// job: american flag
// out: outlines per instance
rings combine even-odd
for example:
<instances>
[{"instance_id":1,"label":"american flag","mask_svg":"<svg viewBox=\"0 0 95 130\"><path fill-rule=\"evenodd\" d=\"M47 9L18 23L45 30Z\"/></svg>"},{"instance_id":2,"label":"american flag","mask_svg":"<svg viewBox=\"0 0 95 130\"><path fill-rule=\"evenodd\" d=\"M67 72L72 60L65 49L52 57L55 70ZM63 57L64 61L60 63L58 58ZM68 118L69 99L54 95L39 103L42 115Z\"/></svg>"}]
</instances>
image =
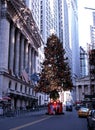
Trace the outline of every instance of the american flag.
<instances>
[{"instance_id":1,"label":"american flag","mask_svg":"<svg viewBox=\"0 0 95 130\"><path fill-rule=\"evenodd\" d=\"M28 83L29 82L29 78L28 74L25 69L22 71L22 78Z\"/></svg>"}]
</instances>

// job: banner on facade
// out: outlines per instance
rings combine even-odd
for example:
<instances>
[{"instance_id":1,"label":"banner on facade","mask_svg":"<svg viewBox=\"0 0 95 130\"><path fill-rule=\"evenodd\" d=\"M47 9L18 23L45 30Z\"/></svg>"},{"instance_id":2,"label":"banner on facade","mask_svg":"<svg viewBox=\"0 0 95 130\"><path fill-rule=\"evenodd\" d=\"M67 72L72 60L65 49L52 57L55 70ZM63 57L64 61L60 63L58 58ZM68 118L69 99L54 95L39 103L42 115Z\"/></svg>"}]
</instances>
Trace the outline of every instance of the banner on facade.
<instances>
[{"instance_id":1,"label":"banner on facade","mask_svg":"<svg viewBox=\"0 0 95 130\"><path fill-rule=\"evenodd\" d=\"M28 84L29 82L29 78L28 74L25 69L22 71L22 77Z\"/></svg>"}]
</instances>

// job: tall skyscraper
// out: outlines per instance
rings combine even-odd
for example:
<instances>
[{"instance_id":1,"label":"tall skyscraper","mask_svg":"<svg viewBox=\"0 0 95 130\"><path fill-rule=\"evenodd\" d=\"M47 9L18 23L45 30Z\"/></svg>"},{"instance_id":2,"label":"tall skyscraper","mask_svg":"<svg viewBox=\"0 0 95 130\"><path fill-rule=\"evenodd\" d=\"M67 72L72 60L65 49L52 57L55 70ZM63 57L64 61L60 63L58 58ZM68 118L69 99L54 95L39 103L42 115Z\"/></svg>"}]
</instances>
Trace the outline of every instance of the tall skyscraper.
<instances>
[{"instance_id":1,"label":"tall skyscraper","mask_svg":"<svg viewBox=\"0 0 95 130\"><path fill-rule=\"evenodd\" d=\"M50 33L55 33L58 37L59 35L59 31L58 16L58 0L41 0L40 6L42 7L40 9L41 13L41 24L40 25L41 33L43 37L45 44L47 40L47 38L52 34Z\"/></svg>"},{"instance_id":2,"label":"tall skyscraper","mask_svg":"<svg viewBox=\"0 0 95 130\"><path fill-rule=\"evenodd\" d=\"M79 48L78 33L78 15L77 11L78 9L77 4L77 0L59 0L59 36L61 40L63 43L63 48L64 46L66 53L67 58L68 56L68 61L71 68L72 76L73 77L77 77L75 76L79 77L80 75L80 57Z\"/></svg>"},{"instance_id":3,"label":"tall skyscraper","mask_svg":"<svg viewBox=\"0 0 95 130\"><path fill-rule=\"evenodd\" d=\"M28 7L31 11L32 14L37 26L39 29L40 31L40 0L25 0L25 2Z\"/></svg>"},{"instance_id":4,"label":"tall skyscraper","mask_svg":"<svg viewBox=\"0 0 95 130\"><path fill-rule=\"evenodd\" d=\"M88 72L87 74L88 69L87 71L88 68L87 63L87 56L88 58L87 53L81 46L80 48L80 67L81 73L81 77L83 77L87 76Z\"/></svg>"},{"instance_id":5,"label":"tall skyscraper","mask_svg":"<svg viewBox=\"0 0 95 130\"><path fill-rule=\"evenodd\" d=\"M63 48L64 48L66 53L66 57L68 57L68 62L71 69L72 67L72 49L70 43L70 39L69 24L69 15L68 8L69 8L68 4L66 0L62 1L64 0L60 0L58 1L59 3L59 37L60 39L63 44Z\"/></svg>"},{"instance_id":6,"label":"tall skyscraper","mask_svg":"<svg viewBox=\"0 0 95 130\"><path fill-rule=\"evenodd\" d=\"M95 12L93 12L93 25L90 25L90 33L91 39L92 49L95 49Z\"/></svg>"},{"instance_id":7,"label":"tall skyscraper","mask_svg":"<svg viewBox=\"0 0 95 130\"><path fill-rule=\"evenodd\" d=\"M70 43L72 51L72 72L73 76L77 76L80 77L80 53L79 50L80 52L79 45L79 41L78 34L79 36L78 31L78 9L77 0L71 0L69 3L69 22L70 36Z\"/></svg>"},{"instance_id":8,"label":"tall skyscraper","mask_svg":"<svg viewBox=\"0 0 95 130\"><path fill-rule=\"evenodd\" d=\"M51 33L55 33L60 39L63 44L63 46L66 52L66 57L68 57L68 61L71 69L72 74L72 78L74 76L80 76L80 56L79 49L78 32L78 14L77 12L78 8L77 4L77 0L37 0L35 3L35 0L27 0L26 2L28 6L32 12L34 18L36 23L38 26L40 30L40 32L43 38L44 43L46 43L47 39ZM40 16L37 16L38 15Z\"/></svg>"}]
</instances>

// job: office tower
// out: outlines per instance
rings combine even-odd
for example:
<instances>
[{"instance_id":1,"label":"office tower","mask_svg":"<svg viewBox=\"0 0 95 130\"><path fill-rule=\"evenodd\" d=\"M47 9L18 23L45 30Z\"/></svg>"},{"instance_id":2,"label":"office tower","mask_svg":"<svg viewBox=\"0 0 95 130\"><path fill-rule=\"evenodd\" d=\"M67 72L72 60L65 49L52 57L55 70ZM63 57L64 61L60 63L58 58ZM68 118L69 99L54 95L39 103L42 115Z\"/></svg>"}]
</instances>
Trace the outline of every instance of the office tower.
<instances>
[{"instance_id":1,"label":"office tower","mask_svg":"<svg viewBox=\"0 0 95 130\"><path fill-rule=\"evenodd\" d=\"M87 53L81 46L80 48L80 67L81 73L81 77L83 77L87 76L87 71L88 73L87 68L88 68L87 63L87 56L88 58Z\"/></svg>"},{"instance_id":2,"label":"office tower","mask_svg":"<svg viewBox=\"0 0 95 130\"><path fill-rule=\"evenodd\" d=\"M39 29L44 41L45 44L47 40L47 36L48 38L51 34L52 33L58 34L57 35L57 36L59 35L59 31L57 30L59 30L58 19L58 0L36 0L38 1L32 0L26 0L25 2L31 11L34 19Z\"/></svg>"},{"instance_id":3,"label":"office tower","mask_svg":"<svg viewBox=\"0 0 95 130\"><path fill-rule=\"evenodd\" d=\"M41 11L40 9L41 13L41 24L40 25L41 33L43 37L45 44L47 42L47 38L53 33L57 35L58 37L59 35L59 31L58 16L58 0L42 0L40 1L40 5L41 9L40 7Z\"/></svg>"},{"instance_id":4,"label":"office tower","mask_svg":"<svg viewBox=\"0 0 95 130\"><path fill-rule=\"evenodd\" d=\"M27 3L29 4L31 2L32 8L33 15L34 18L36 14L39 14L34 12L33 9L34 11L36 7L36 3L38 5L40 6L40 8L38 7L38 11L36 10L36 12L38 12L40 12L40 17L38 17L40 20L40 32L43 38L44 44L46 43L47 38L51 33L55 33L60 39L63 44L63 48L65 48L66 53L66 57L68 57L68 61L71 69L72 74L72 78L73 76L75 78L80 76L80 54L79 47L78 30L78 15L77 10L78 12L77 0L76 1L74 0L38 0L40 1L35 2L34 0ZM33 7L32 2L35 3ZM37 20L34 21L37 22ZM29 6L30 8L30 5Z\"/></svg>"},{"instance_id":5,"label":"office tower","mask_svg":"<svg viewBox=\"0 0 95 130\"><path fill-rule=\"evenodd\" d=\"M61 40L63 43L63 47L65 48L66 52L66 56L68 57L68 61L71 68L72 76L72 78L75 78L80 76L80 57L79 48L78 33L78 16L77 12L78 8L77 5L77 1L71 0L59 0L59 10L60 8L59 13L59 36Z\"/></svg>"}]
</instances>

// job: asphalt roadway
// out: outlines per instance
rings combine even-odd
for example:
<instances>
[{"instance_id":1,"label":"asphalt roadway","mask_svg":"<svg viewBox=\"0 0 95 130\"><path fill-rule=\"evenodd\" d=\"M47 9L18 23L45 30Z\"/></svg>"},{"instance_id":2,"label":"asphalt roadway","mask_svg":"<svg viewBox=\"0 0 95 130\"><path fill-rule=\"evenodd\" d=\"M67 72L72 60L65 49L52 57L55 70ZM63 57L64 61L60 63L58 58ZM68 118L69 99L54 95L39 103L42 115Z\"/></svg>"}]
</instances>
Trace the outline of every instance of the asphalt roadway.
<instances>
[{"instance_id":1,"label":"asphalt roadway","mask_svg":"<svg viewBox=\"0 0 95 130\"><path fill-rule=\"evenodd\" d=\"M43 108L43 110L25 113L24 113L21 115L20 115L13 117L1 117L0 120L0 130L87 130L87 125L86 118L79 118L77 114L77 112L74 108L72 112L70 112L64 111L64 114L60 115L48 115L46 114L47 110L46 109L44 110Z\"/></svg>"}]
</instances>

